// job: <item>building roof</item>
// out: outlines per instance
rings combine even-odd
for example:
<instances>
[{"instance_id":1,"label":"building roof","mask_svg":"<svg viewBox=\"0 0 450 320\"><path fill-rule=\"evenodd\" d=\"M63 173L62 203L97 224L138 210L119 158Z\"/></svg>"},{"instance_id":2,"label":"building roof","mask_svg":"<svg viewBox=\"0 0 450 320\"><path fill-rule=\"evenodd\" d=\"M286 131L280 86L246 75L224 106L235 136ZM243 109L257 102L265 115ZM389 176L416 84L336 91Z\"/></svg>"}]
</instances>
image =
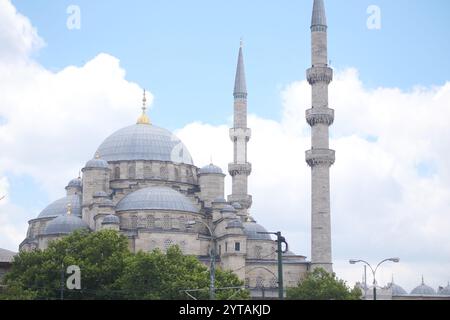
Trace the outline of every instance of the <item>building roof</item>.
<instances>
[{"instance_id":1,"label":"building roof","mask_svg":"<svg viewBox=\"0 0 450 320\"><path fill-rule=\"evenodd\" d=\"M16 253L13 252L5 249L0 248L0 263L8 263L12 262Z\"/></svg>"},{"instance_id":2,"label":"building roof","mask_svg":"<svg viewBox=\"0 0 450 320\"><path fill-rule=\"evenodd\" d=\"M236 75L235 80L234 95L235 97L239 95L247 95L246 79L245 74L245 70L243 54L243 48L242 43L241 41L241 46L239 50L238 61Z\"/></svg>"},{"instance_id":3,"label":"building roof","mask_svg":"<svg viewBox=\"0 0 450 320\"><path fill-rule=\"evenodd\" d=\"M217 166L213 165L215 164L211 164L204 167L199 170L199 174L218 174L223 175L223 172L221 168Z\"/></svg>"},{"instance_id":4,"label":"building roof","mask_svg":"<svg viewBox=\"0 0 450 320\"><path fill-rule=\"evenodd\" d=\"M251 221L252 222L246 222L242 225L244 225L244 232L247 236L249 240L272 240L271 236L267 234L260 234L260 232L267 232L267 231L264 227L260 225L255 222Z\"/></svg>"},{"instance_id":5,"label":"building roof","mask_svg":"<svg viewBox=\"0 0 450 320\"><path fill-rule=\"evenodd\" d=\"M405 295L409 294L408 293L402 287L394 283L390 283L389 286L391 288L393 297L394 296Z\"/></svg>"},{"instance_id":6,"label":"building roof","mask_svg":"<svg viewBox=\"0 0 450 320\"><path fill-rule=\"evenodd\" d=\"M118 216L114 215L109 215L105 217L102 222L102 225L118 225L120 224L120 220Z\"/></svg>"},{"instance_id":7,"label":"building roof","mask_svg":"<svg viewBox=\"0 0 450 320\"><path fill-rule=\"evenodd\" d=\"M436 295L436 291L432 288L430 286L426 285L423 279L422 280L422 284L412 290L411 295L419 295L423 296L432 295Z\"/></svg>"},{"instance_id":8,"label":"building roof","mask_svg":"<svg viewBox=\"0 0 450 320\"><path fill-rule=\"evenodd\" d=\"M77 178L72 180L68 183L67 187L70 188L81 188L82 186L82 180L79 178Z\"/></svg>"},{"instance_id":9,"label":"building roof","mask_svg":"<svg viewBox=\"0 0 450 320\"><path fill-rule=\"evenodd\" d=\"M95 158L87 162L85 166L85 169L109 169L108 162L103 159L101 159L99 154L97 154Z\"/></svg>"},{"instance_id":10,"label":"building roof","mask_svg":"<svg viewBox=\"0 0 450 320\"><path fill-rule=\"evenodd\" d=\"M70 204L73 215L81 217L81 195L70 195L72 196L67 196L56 201L47 206L39 215L37 219L52 218L62 215L66 215L67 211L68 204Z\"/></svg>"},{"instance_id":11,"label":"building roof","mask_svg":"<svg viewBox=\"0 0 450 320\"><path fill-rule=\"evenodd\" d=\"M72 214L65 214L60 216L49 222L43 233L45 235L66 235L70 234L75 231L83 229L89 230L89 226L79 217Z\"/></svg>"},{"instance_id":12,"label":"building roof","mask_svg":"<svg viewBox=\"0 0 450 320\"><path fill-rule=\"evenodd\" d=\"M196 208L191 200L176 190L166 187L149 187L147 188L141 189L130 194L123 198L116 206L116 211L152 210L156 210L179 211L197 213L200 211Z\"/></svg>"},{"instance_id":13,"label":"building roof","mask_svg":"<svg viewBox=\"0 0 450 320\"><path fill-rule=\"evenodd\" d=\"M327 22L325 8L323 0L314 0L314 1L311 26L327 26Z\"/></svg>"},{"instance_id":14,"label":"building roof","mask_svg":"<svg viewBox=\"0 0 450 320\"><path fill-rule=\"evenodd\" d=\"M181 163L193 165L193 161L189 152L182 142L168 130L151 125L145 124L138 124L121 129L114 133L103 142L98 149L97 153L104 159L109 162L114 161L135 161L139 160L148 161L159 161Z\"/></svg>"}]
</instances>

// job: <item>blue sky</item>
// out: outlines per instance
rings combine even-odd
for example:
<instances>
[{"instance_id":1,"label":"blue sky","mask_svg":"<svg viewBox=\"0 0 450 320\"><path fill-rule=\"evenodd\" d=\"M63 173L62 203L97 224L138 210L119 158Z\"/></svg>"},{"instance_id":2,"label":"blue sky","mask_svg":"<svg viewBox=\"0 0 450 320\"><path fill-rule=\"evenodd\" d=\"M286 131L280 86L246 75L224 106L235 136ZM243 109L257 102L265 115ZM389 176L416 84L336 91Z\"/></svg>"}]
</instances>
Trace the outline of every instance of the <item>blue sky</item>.
<instances>
[{"instance_id":1,"label":"blue sky","mask_svg":"<svg viewBox=\"0 0 450 320\"><path fill-rule=\"evenodd\" d=\"M13 87L0 73L0 101L14 101L4 119L0 108L0 129L9 125L7 133L18 139L18 145L5 138L6 153L0 156L0 190L3 176L7 178L9 200L24 215L5 221L12 239L21 238L26 223L55 198L55 189L63 196L65 183L73 177L106 135L129 124L140 112L140 91L133 91L132 82L148 89L155 97L150 115L156 125L172 130L180 129L181 138L188 144L197 166L205 165L214 149L214 161L225 168L232 148L226 131L232 114L232 93L240 37L245 41L245 58L250 113L258 116L251 119L255 134L250 145L256 172L251 178L251 192L257 200L252 210L259 222L283 230L290 228L295 250L308 256L309 170L303 160L304 152L309 146L309 130L304 119L304 110L310 97L310 87L305 82L305 71L310 65L310 25L312 0L246 1L184 1L178 0L138 1L98 0L10 0L18 11L28 19L47 45L31 54L42 69L18 70L19 75ZM449 60L450 1L446 0L325 0L329 29L329 58L337 72L335 80L330 88L331 106L336 109L336 122L331 131L333 148L337 149L339 158L332 172L334 207L336 255L344 266L349 255L364 255L368 246L372 247L370 260L387 251L410 258L402 280L428 273L435 275L434 286L448 277L447 237L450 178L449 126L450 110ZM90 68L80 68L82 74L58 72L69 66L81 66L91 62L106 74L105 66L118 70L108 57L93 59L102 52L121 60L119 66L126 71L126 82L114 73L111 80L96 74ZM43 123L31 131L17 119L33 109L32 99L24 108L20 96L35 95L47 104L36 118ZM115 103L111 101L113 94L96 85L92 92L82 84L87 81L84 77L103 79L126 98ZM70 30L66 27L67 9L72 4L81 8L81 30ZM381 30L369 30L366 24L370 4L381 8ZM287 154L299 169L291 175L273 165ZM46 75L47 70L56 72L47 79L34 78L23 88L20 76ZM55 79L64 83L54 97L40 97L38 91L52 92ZM76 119L67 118L54 133L53 124L60 118L53 110L60 110ZM117 113L93 128L90 119L103 116L104 111ZM65 96L70 85L85 91L79 97ZM0 19L0 31L4 22L13 31L16 26L7 19ZM423 260L423 252L430 254L430 267ZM13 249L15 244L4 236L1 240ZM79 103L80 113L74 113L73 100ZM30 33L21 38L20 31L15 42L30 38ZM348 279L354 280L354 270L349 270ZM359 78L350 71L354 67L359 73ZM190 126L200 120L204 125ZM213 148L219 140L221 148ZM286 204L280 212L279 203ZM360 80L363 87L354 86ZM408 285L417 283L414 277ZM404 237L397 236L404 229ZM381 87L389 90L372 90Z\"/></svg>"},{"instance_id":2,"label":"blue sky","mask_svg":"<svg viewBox=\"0 0 450 320\"><path fill-rule=\"evenodd\" d=\"M280 89L290 82L304 79L305 70L309 64L309 28L312 1L238 1L234 0L226 1L130 1L92 0L64 1L42 0L38 1L14 0L16 7L32 21L48 45L38 52L37 60L51 70L59 70L68 65L82 65L100 52L106 52L120 59L128 79L150 89L156 97L151 118L170 129L178 128L190 122L199 120L218 125L230 114L234 71L240 36L244 37L248 85L250 93L250 111L264 117L276 119L280 117ZM356 66L365 85L371 87L385 86L408 89L416 85L442 85L450 70L448 31L450 27L450 3L446 0L398 0L394 1L380 0L327 0L326 4L330 29L330 60L336 69ZM73 3L81 8L81 30L69 30L65 27L67 18L66 8ZM366 26L368 6L374 4L381 8L382 30L369 30Z\"/></svg>"}]
</instances>

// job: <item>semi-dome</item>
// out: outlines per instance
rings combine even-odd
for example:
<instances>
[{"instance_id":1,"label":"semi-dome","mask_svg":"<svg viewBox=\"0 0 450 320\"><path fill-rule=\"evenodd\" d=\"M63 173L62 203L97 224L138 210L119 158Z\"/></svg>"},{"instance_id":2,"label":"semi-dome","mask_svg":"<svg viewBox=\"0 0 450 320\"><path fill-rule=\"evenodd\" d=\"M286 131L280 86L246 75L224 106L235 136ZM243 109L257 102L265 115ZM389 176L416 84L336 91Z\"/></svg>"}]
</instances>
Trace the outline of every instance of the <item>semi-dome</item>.
<instances>
[{"instance_id":1,"label":"semi-dome","mask_svg":"<svg viewBox=\"0 0 450 320\"><path fill-rule=\"evenodd\" d=\"M242 223L241 220L237 219L233 220L228 223L226 228L228 229L231 228L238 228L242 229L244 228Z\"/></svg>"},{"instance_id":2,"label":"semi-dome","mask_svg":"<svg viewBox=\"0 0 450 320\"><path fill-rule=\"evenodd\" d=\"M436 295L436 291L432 288L430 286L426 285L424 281L422 279L422 284L414 289L413 290L411 293L411 295L419 295L423 296L430 295Z\"/></svg>"},{"instance_id":3,"label":"semi-dome","mask_svg":"<svg viewBox=\"0 0 450 320\"><path fill-rule=\"evenodd\" d=\"M114 133L105 140L99 147L97 152L105 160L109 162L114 161L135 161L139 160L148 161L159 161L181 163L193 165L193 161L189 152L182 142L168 130L148 124L137 124L122 129Z\"/></svg>"},{"instance_id":4,"label":"semi-dome","mask_svg":"<svg viewBox=\"0 0 450 320\"><path fill-rule=\"evenodd\" d=\"M82 186L82 180L79 178L77 178L72 180L68 183L67 187L70 188L81 188Z\"/></svg>"},{"instance_id":5,"label":"semi-dome","mask_svg":"<svg viewBox=\"0 0 450 320\"><path fill-rule=\"evenodd\" d=\"M61 215L65 215L67 212L67 208L70 203L71 207L72 213L75 216L81 217L82 214L81 209L81 199L80 195L71 195L66 197L65 197L54 202L48 206L42 211L38 217L38 219L53 218Z\"/></svg>"},{"instance_id":6,"label":"semi-dome","mask_svg":"<svg viewBox=\"0 0 450 320\"><path fill-rule=\"evenodd\" d=\"M269 234L260 234L260 232L267 232L267 231L264 227L260 225L255 222L251 221L252 222L246 222L242 225L244 225L244 231L247 236L249 240L272 240Z\"/></svg>"},{"instance_id":7,"label":"semi-dome","mask_svg":"<svg viewBox=\"0 0 450 320\"><path fill-rule=\"evenodd\" d=\"M46 235L66 235L70 234L75 231L80 230L84 229L88 231L89 227L80 217L75 216L71 214L66 214L60 216L49 222L43 234Z\"/></svg>"},{"instance_id":8,"label":"semi-dome","mask_svg":"<svg viewBox=\"0 0 450 320\"><path fill-rule=\"evenodd\" d=\"M152 210L158 210L177 211L197 213L200 211L194 206L191 200L179 192L168 187L149 187L133 192L125 197L117 204L116 211Z\"/></svg>"},{"instance_id":9,"label":"semi-dome","mask_svg":"<svg viewBox=\"0 0 450 320\"><path fill-rule=\"evenodd\" d=\"M199 170L199 174L218 174L223 175L223 172L221 168L217 166L213 165L215 164L211 164L204 167Z\"/></svg>"},{"instance_id":10,"label":"semi-dome","mask_svg":"<svg viewBox=\"0 0 450 320\"><path fill-rule=\"evenodd\" d=\"M115 215L109 215L105 217L102 222L102 225L119 225L120 223L120 218Z\"/></svg>"}]
</instances>

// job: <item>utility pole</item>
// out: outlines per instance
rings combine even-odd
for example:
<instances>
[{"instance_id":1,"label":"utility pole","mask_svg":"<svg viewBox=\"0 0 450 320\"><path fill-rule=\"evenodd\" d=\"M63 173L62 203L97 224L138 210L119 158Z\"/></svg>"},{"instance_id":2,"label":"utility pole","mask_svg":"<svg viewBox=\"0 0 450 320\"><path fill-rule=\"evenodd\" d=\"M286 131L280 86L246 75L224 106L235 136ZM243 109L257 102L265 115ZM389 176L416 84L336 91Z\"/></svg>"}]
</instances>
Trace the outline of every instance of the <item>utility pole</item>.
<instances>
[{"instance_id":1,"label":"utility pole","mask_svg":"<svg viewBox=\"0 0 450 320\"><path fill-rule=\"evenodd\" d=\"M288 244L285 239L280 232L273 233L269 232L258 232L258 234L268 234L277 236L277 241L276 239L277 244L278 264L278 283L279 299L282 300L284 299L284 292L283 271L283 254L287 252L288 250ZM286 248L283 252L282 246L283 242L286 246Z\"/></svg>"}]
</instances>

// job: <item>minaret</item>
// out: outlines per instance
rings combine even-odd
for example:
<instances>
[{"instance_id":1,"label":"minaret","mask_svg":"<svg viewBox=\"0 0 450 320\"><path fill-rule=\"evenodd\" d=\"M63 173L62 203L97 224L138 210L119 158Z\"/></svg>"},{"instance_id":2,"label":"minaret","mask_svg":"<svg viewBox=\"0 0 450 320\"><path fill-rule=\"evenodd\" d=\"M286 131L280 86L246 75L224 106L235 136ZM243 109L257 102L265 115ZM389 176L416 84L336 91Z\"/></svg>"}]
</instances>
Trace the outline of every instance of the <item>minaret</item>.
<instances>
[{"instance_id":1,"label":"minaret","mask_svg":"<svg viewBox=\"0 0 450 320\"><path fill-rule=\"evenodd\" d=\"M251 173L252 167L247 158L247 144L251 137L251 130L247 126L247 93L243 54L243 43L241 39L241 45L239 51L238 61L235 81L234 94L234 127L230 131L230 137L234 145L234 159L233 163L229 164L229 172L232 177L232 195L228 196L228 201L234 203L239 203L247 213L252 204L252 197L248 193L248 177Z\"/></svg>"},{"instance_id":2,"label":"minaret","mask_svg":"<svg viewBox=\"0 0 450 320\"><path fill-rule=\"evenodd\" d=\"M306 160L311 169L312 185L311 214L311 255L312 269L320 267L332 273L331 217L330 212L330 167L335 163L335 151L329 149L329 127L334 123L334 110L329 108L328 99L328 87L333 77L333 71L328 65L327 42L327 24L324 4L323 0L314 0L311 29L312 35L312 68L307 70L307 78L312 88L312 109L306 110L306 118L308 123L312 128L312 149L306 152Z\"/></svg>"}]
</instances>

